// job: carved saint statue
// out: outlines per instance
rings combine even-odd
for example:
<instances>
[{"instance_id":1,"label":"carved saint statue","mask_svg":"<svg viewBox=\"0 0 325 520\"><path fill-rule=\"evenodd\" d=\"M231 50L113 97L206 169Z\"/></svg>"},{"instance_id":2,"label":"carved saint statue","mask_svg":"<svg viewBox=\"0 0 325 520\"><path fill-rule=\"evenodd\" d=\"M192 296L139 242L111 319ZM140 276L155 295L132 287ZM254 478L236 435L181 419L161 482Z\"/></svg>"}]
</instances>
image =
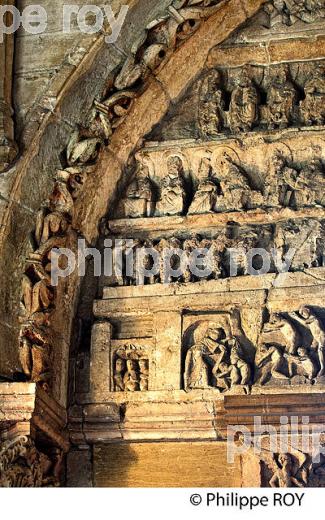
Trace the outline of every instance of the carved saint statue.
<instances>
[{"instance_id":1,"label":"carved saint statue","mask_svg":"<svg viewBox=\"0 0 325 520\"><path fill-rule=\"evenodd\" d=\"M140 386L139 375L138 367L136 361L131 359L127 359L126 364L126 371L123 380L125 391L133 392L138 391L140 390Z\"/></svg>"},{"instance_id":2,"label":"carved saint statue","mask_svg":"<svg viewBox=\"0 0 325 520\"><path fill-rule=\"evenodd\" d=\"M251 79L248 72L248 69L244 67L240 75L236 80L236 84L231 97L229 116L230 129L234 134L243 131L251 131L255 125L256 126L259 120L259 113L258 109L259 101L259 97L258 92Z\"/></svg>"},{"instance_id":3,"label":"carved saint statue","mask_svg":"<svg viewBox=\"0 0 325 520\"><path fill-rule=\"evenodd\" d=\"M114 377L113 376L114 382L114 390L118 392L120 391L124 391L125 390L124 377L126 366L125 360L121 359L122 358L117 358L115 362L115 366Z\"/></svg>"},{"instance_id":4,"label":"carved saint statue","mask_svg":"<svg viewBox=\"0 0 325 520\"><path fill-rule=\"evenodd\" d=\"M308 126L315 124L318 125L323 125L325 121L325 82L324 71L322 72L316 72L314 76L306 82L304 89L305 93L305 99L300 104L300 108L301 118L304 124Z\"/></svg>"},{"instance_id":5,"label":"carved saint statue","mask_svg":"<svg viewBox=\"0 0 325 520\"><path fill-rule=\"evenodd\" d=\"M212 212L216 210L217 198L217 186L213 179L212 169L211 162L209 158L203 158L200 165L199 176L199 184L192 203L189 209L188 214L202 214Z\"/></svg>"},{"instance_id":6,"label":"carved saint statue","mask_svg":"<svg viewBox=\"0 0 325 520\"><path fill-rule=\"evenodd\" d=\"M137 218L142 217L151 217L153 214L154 197L153 192L153 185L149 175L149 168L145 165L139 163L136 175L134 179L128 187L125 196L120 204L120 211L123 215L123 217Z\"/></svg>"},{"instance_id":7,"label":"carved saint statue","mask_svg":"<svg viewBox=\"0 0 325 520\"><path fill-rule=\"evenodd\" d=\"M294 114L295 106L297 99L297 92L292 82L288 79L286 70L284 68L278 67L272 80L267 92L267 109L266 111L268 127L271 129L278 128L282 129L287 127L292 123Z\"/></svg>"},{"instance_id":8,"label":"carved saint statue","mask_svg":"<svg viewBox=\"0 0 325 520\"><path fill-rule=\"evenodd\" d=\"M199 112L198 114L200 131L202 139L208 139L216 137L222 130L224 125L224 111L225 107L224 94L221 87L222 83L221 73L215 69L207 75L202 82L200 94Z\"/></svg>"},{"instance_id":9,"label":"carved saint statue","mask_svg":"<svg viewBox=\"0 0 325 520\"><path fill-rule=\"evenodd\" d=\"M168 172L167 176L163 178L160 188L160 197L157 203L155 215L158 216L177 215L181 215L184 210L185 193L182 176L183 172L183 167L181 159L176 156L174 157L170 157L167 164Z\"/></svg>"}]
</instances>

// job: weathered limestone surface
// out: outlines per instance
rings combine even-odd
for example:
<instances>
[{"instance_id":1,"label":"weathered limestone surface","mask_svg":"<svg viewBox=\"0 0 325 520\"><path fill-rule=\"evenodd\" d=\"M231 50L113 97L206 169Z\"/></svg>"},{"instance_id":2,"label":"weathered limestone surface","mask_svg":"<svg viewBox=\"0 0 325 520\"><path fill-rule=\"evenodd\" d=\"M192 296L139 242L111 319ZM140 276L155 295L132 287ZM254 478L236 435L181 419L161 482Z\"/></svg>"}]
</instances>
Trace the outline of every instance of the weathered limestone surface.
<instances>
[{"instance_id":1,"label":"weathered limestone surface","mask_svg":"<svg viewBox=\"0 0 325 520\"><path fill-rule=\"evenodd\" d=\"M69 433L73 448L67 460L67 486L206 485L323 486L322 463L316 468L305 453L263 453L258 459L250 454L230 466L225 463L227 426L243 422L251 428L255 414L279 428L279 415L310 415L312 422L322 423L325 376L324 242L325 234L325 158L324 153L325 101L324 8L292 0L285 11L279 3L260 1L132 1L125 28L115 45L105 46L103 33L95 39L74 34L58 37L58 53L49 45L58 30L57 6L50 6L52 26L40 42L45 54L26 60L35 50L37 38L20 33L17 40L16 85L16 109L22 156L15 166L0 176L1 309L0 322L3 342L0 372L3 378L22 382L4 387L3 438L8 441L0 455L1 482L9 485L8 464L13 464L15 484L22 471L19 453L25 457L23 476L29 486L58 485L64 456L69 449L66 411L69 407ZM75 252L78 236L103 252L106 242L121 239L123 271L94 277L90 261L84 281L75 273L55 286L50 278L53 248L66 247ZM146 248L162 255L153 274L151 256L145 253L136 273L126 270L127 261ZM198 249L210 250L203 266L206 274L191 271L189 261ZM37 466L46 461L48 469L35 482L31 457ZM261 251L265 251L269 269L261 270ZM18 412L10 403L17 394L22 405ZM179 252L169 257L169 266L163 261L166 249ZM203 465L202 453L208 453L211 466ZM82 479L76 474L81 463L86 467ZM191 457L175 457L175 453L190 453ZM23 428L28 438L19 438Z\"/></svg>"}]
</instances>

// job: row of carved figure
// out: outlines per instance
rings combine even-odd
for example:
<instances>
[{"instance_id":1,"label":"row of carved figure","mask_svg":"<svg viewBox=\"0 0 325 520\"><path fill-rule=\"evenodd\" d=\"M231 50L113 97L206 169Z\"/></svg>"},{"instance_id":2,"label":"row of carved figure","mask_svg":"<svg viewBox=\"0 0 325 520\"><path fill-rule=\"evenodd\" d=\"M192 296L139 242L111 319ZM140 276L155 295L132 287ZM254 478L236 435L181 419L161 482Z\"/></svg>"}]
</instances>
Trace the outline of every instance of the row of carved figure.
<instances>
[{"instance_id":1,"label":"row of carved figure","mask_svg":"<svg viewBox=\"0 0 325 520\"><path fill-rule=\"evenodd\" d=\"M118 217L128 217L133 218L201 214L212 212L221 212L240 211L265 207L274 208L288 207L294 209L316 205L325 206L325 198L323 192L325 184L324 164L319 160L313 160L299 168L289 165L284 156L278 155L273 157L267 178L262 181L251 175L241 166L237 165L225 154L224 158L219 162L218 171L214 171L209 157L202 159L196 180L192 182L185 178L183 164L181 158L177 156L170 157L167 162L167 175L160 180L153 180L149 174L149 169L147 165L139 163L135 176L127 188L124 196L120 202L117 211Z\"/></svg>"},{"instance_id":2,"label":"row of carved figure","mask_svg":"<svg viewBox=\"0 0 325 520\"><path fill-rule=\"evenodd\" d=\"M216 322L206 321L198 321L185 332L183 340L184 364L184 387L186 391L214 388L223 393L241 388L246 393L250 392L252 386L275 386L325 383L325 327L320 313L313 308L303 305L298 312L284 313L273 313L264 325L259 337L256 349L245 336L240 325L240 314L235 309L230 316L231 327L222 326ZM148 391L150 378L150 356L141 350L137 353L136 346L132 346L132 356L125 347L114 356L113 371L114 391Z\"/></svg>"},{"instance_id":3,"label":"row of carved figure","mask_svg":"<svg viewBox=\"0 0 325 520\"><path fill-rule=\"evenodd\" d=\"M113 379L115 391L127 391L131 392L140 391L147 391L149 388L149 360L145 353L138 349L134 345L130 345L125 348L118 349L114 356L114 372Z\"/></svg>"},{"instance_id":4,"label":"row of carved figure","mask_svg":"<svg viewBox=\"0 0 325 520\"><path fill-rule=\"evenodd\" d=\"M203 138L212 138L223 132L228 130L234 133L251 131L255 128L282 129L292 126L307 125L323 125L325 121L325 74L319 70L304 83L304 95L300 93L298 88L290 78L289 73L280 65L273 70L273 76L270 80L264 93L261 87L257 85L252 77L248 67L244 67L234 80L234 84L231 93L226 91L225 84L221 71L213 70L203 79L201 84L198 117L200 131ZM228 107L227 99L230 95L230 102Z\"/></svg>"},{"instance_id":5,"label":"row of carved figure","mask_svg":"<svg viewBox=\"0 0 325 520\"><path fill-rule=\"evenodd\" d=\"M300 21L308 24L320 21L325 18L325 7L324 0L273 0L267 4L264 8L269 17L269 27L272 27L280 23L291 26Z\"/></svg>"},{"instance_id":6,"label":"row of carved figure","mask_svg":"<svg viewBox=\"0 0 325 520\"><path fill-rule=\"evenodd\" d=\"M117 259L113 274L108 283L113 286L145 285L157 283L186 283L244 275L280 272L283 265L287 262L287 270L292 272L308 268L323 267L325 262L325 222L312 219L304 219L271 225L243 227L229 225L226 229L210 237L199 235L193 235L186 239L171 238L136 240L119 240L113 256ZM195 261L200 257L200 269L195 269ZM263 260L260 256L263 249Z\"/></svg>"}]
</instances>

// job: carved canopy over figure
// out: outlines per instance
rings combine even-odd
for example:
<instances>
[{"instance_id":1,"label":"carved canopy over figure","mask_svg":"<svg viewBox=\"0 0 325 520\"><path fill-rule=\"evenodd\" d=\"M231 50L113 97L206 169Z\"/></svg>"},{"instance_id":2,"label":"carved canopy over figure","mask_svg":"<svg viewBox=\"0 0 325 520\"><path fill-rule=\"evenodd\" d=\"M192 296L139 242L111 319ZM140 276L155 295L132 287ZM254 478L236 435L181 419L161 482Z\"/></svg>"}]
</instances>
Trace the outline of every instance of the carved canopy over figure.
<instances>
[{"instance_id":1,"label":"carved canopy over figure","mask_svg":"<svg viewBox=\"0 0 325 520\"><path fill-rule=\"evenodd\" d=\"M236 84L231 96L229 116L230 129L234 133L242 131L246 132L252 130L259 121L259 97L258 92L250 77L248 68L244 67L241 72L240 76L236 80Z\"/></svg>"},{"instance_id":2,"label":"carved canopy over figure","mask_svg":"<svg viewBox=\"0 0 325 520\"><path fill-rule=\"evenodd\" d=\"M198 118L200 131L202 139L214 138L221 132L224 126L224 122L225 114L224 115L225 106L224 93L222 87L222 78L221 73L217 70L213 70L203 79L200 92L200 100L198 112Z\"/></svg>"},{"instance_id":3,"label":"carved canopy over figure","mask_svg":"<svg viewBox=\"0 0 325 520\"><path fill-rule=\"evenodd\" d=\"M185 192L183 182L183 167L182 160L177 156L169 158L167 162L167 174L162 180L160 188L160 196L156 206L155 216L180 215L184 212Z\"/></svg>"}]
</instances>

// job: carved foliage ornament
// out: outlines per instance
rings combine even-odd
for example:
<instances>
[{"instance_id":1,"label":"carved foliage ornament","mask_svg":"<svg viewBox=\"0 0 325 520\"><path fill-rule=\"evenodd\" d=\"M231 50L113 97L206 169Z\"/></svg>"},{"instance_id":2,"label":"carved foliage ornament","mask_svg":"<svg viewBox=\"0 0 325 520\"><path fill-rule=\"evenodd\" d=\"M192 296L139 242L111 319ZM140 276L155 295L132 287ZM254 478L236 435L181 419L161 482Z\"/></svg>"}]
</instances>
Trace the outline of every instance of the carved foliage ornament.
<instances>
[{"instance_id":1,"label":"carved foliage ornament","mask_svg":"<svg viewBox=\"0 0 325 520\"><path fill-rule=\"evenodd\" d=\"M46 455L37 450L32 440L27 437L22 437L12 442L7 442L3 444L0 450L0 487L58 487L60 483L59 477L63 458L62 453L58 450L55 456L54 462Z\"/></svg>"}]
</instances>

